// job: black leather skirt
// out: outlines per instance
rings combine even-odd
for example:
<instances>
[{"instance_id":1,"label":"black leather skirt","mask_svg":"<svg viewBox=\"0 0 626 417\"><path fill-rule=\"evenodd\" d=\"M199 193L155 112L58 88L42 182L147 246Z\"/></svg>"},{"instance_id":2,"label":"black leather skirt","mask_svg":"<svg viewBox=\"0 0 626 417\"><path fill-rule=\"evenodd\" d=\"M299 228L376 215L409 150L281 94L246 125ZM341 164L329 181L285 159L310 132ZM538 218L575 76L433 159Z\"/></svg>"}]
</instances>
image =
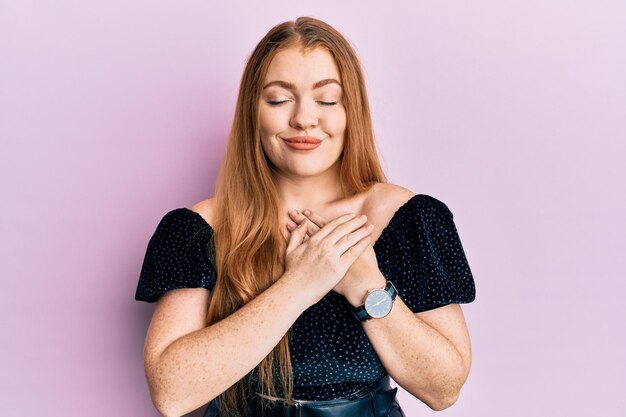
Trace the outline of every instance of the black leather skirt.
<instances>
[{"instance_id":1,"label":"black leather skirt","mask_svg":"<svg viewBox=\"0 0 626 417\"><path fill-rule=\"evenodd\" d=\"M279 401L271 408L262 411L260 397L255 397L250 404L250 411L247 417L376 417L406 417L396 398L397 388L391 388L388 374L378 382L366 389L356 393L347 398L324 401L303 401L295 400L288 406ZM218 399L211 401L203 417L222 417L218 405Z\"/></svg>"}]
</instances>

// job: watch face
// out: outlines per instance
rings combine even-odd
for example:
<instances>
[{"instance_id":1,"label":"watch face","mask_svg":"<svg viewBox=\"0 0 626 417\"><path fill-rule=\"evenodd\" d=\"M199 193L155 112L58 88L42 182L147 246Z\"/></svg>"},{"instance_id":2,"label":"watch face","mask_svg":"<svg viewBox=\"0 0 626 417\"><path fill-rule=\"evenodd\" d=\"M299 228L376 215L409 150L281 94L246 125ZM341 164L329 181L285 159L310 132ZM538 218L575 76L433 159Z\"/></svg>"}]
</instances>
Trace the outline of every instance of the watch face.
<instances>
[{"instance_id":1,"label":"watch face","mask_svg":"<svg viewBox=\"0 0 626 417\"><path fill-rule=\"evenodd\" d=\"M392 299L390 293L382 289L376 289L368 294L365 300L364 307L367 313L371 316L375 318L381 318L386 316L391 311L392 305Z\"/></svg>"}]
</instances>

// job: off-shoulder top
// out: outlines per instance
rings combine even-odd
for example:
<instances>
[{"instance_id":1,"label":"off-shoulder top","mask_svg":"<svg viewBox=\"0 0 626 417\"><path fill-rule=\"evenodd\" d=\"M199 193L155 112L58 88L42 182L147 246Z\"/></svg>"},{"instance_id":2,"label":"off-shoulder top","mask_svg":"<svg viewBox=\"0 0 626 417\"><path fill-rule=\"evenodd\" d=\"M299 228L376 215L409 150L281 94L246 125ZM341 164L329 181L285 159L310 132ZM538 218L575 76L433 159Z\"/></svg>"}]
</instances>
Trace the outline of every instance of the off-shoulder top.
<instances>
[{"instance_id":1,"label":"off-shoulder top","mask_svg":"<svg viewBox=\"0 0 626 417\"><path fill-rule=\"evenodd\" d=\"M469 303L475 300L475 283L450 211L444 203L430 195L418 194L413 196L396 211L373 245L380 272L398 288L399 296L414 314L453 303ZM360 323L351 313L351 306L344 297L331 290L317 303L308 308L295 322L289 343L294 380L294 398L304 400L326 400L344 397L384 377L386 372ZM217 275L212 260L210 245L214 230L198 213L186 208L178 208L165 213L148 243L135 295L137 301L156 302L162 293L177 288L213 288Z\"/></svg>"}]
</instances>

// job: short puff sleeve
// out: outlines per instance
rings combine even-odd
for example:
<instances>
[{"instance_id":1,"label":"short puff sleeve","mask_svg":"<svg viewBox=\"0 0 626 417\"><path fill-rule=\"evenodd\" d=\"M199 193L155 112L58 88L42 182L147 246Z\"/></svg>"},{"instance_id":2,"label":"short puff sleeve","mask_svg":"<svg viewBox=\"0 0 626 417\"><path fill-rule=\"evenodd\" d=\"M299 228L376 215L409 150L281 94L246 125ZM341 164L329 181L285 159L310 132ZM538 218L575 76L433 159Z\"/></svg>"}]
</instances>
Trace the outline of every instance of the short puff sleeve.
<instances>
[{"instance_id":1,"label":"short puff sleeve","mask_svg":"<svg viewBox=\"0 0 626 417\"><path fill-rule=\"evenodd\" d=\"M209 290L213 288L217 276L213 261L213 253L212 230L210 226L198 213L186 208L179 208L166 213L161 220L149 241L143 262L135 295L136 301L156 302L161 294L173 289L182 288L194 288L203 287Z\"/></svg>"},{"instance_id":2,"label":"short puff sleeve","mask_svg":"<svg viewBox=\"0 0 626 417\"><path fill-rule=\"evenodd\" d=\"M389 226L389 235L394 237L394 267L389 269L389 278L395 285L401 298L412 312L416 313L455 303L469 303L475 299L475 283L454 222L452 213L444 203L433 197L422 194L414 196L403 206L397 212Z\"/></svg>"}]
</instances>

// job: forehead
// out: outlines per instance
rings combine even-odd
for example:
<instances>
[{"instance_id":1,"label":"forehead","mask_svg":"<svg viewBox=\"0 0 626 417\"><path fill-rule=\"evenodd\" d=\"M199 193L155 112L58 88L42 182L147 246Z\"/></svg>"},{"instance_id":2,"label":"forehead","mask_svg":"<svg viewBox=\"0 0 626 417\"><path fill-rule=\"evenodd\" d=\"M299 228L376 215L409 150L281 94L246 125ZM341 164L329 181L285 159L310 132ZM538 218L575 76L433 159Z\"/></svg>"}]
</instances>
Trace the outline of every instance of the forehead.
<instances>
[{"instance_id":1,"label":"forehead","mask_svg":"<svg viewBox=\"0 0 626 417\"><path fill-rule=\"evenodd\" d=\"M281 51L273 58L270 64L264 81L264 85L270 82L278 80L293 84L299 89L308 89L312 87L314 83L322 79L333 78L341 83L339 72L333 57L330 52L323 48L316 48L311 50L305 51L299 47L292 47ZM338 84L330 84L334 85L339 88Z\"/></svg>"}]
</instances>

